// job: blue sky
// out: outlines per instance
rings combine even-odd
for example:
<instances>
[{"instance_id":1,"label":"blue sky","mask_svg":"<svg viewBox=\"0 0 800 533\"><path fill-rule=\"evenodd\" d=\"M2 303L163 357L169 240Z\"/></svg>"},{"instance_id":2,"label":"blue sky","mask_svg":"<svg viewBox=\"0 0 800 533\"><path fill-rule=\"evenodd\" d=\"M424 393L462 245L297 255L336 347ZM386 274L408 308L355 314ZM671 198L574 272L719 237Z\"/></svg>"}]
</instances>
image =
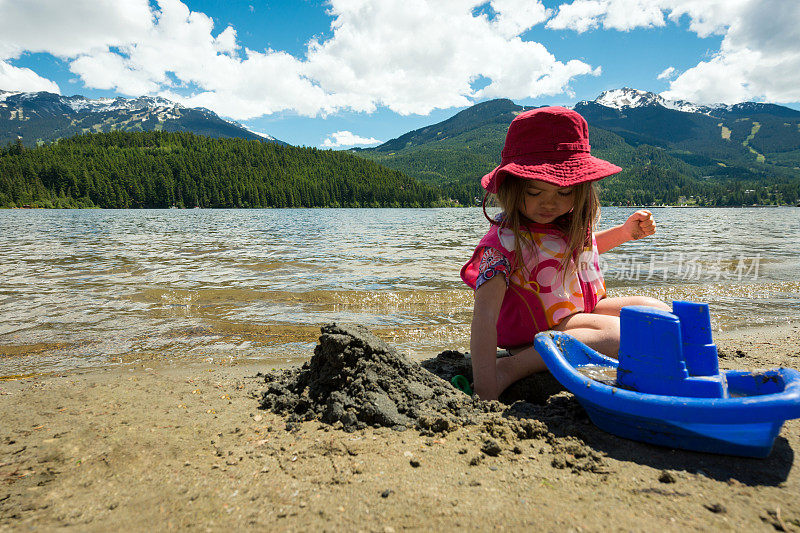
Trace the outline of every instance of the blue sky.
<instances>
[{"instance_id":1,"label":"blue sky","mask_svg":"<svg viewBox=\"0 0 800 533\"><path fill-rule=\"evenodd\" d=\"M446 119L469 105L502 96L524 105L562 104L596 98L602 91L627 86L699 103L769 101L800 109L800 2L787 0L573 0L569 2L525 0L328 0L267 1L93 0L31 0L24 2L0 0L0 90L43 90L94 97L161 95L187 105L207 107L226 117L296 145L330 147L371 146L417 128Z\"/></svg>"}]
</instances>

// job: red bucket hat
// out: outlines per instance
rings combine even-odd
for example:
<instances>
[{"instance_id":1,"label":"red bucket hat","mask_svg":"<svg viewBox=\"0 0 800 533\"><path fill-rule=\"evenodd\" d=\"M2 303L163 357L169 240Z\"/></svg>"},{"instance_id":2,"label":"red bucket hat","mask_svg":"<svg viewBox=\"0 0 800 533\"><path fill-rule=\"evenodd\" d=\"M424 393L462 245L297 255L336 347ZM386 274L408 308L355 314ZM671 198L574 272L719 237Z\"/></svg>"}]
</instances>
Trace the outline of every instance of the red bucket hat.
<instances>
[{"instance_id":1,"label":"red bucket hat","mask_svg":"<svg viewBox=\"0 0 800 533\"><path fill-rule=\"evenodd\" d=\"M559 186L565 187L584 182L598 180L621 171L620 167L598 158L591 156L588 140L588 126L586 120L574 110L556 106L539 108L519 114L510 124L505 141L500 165L481 179L481 184L489 193L496 193L500 184L508 174L526 179L539 180Z\"/></svg>"}]
</instances>

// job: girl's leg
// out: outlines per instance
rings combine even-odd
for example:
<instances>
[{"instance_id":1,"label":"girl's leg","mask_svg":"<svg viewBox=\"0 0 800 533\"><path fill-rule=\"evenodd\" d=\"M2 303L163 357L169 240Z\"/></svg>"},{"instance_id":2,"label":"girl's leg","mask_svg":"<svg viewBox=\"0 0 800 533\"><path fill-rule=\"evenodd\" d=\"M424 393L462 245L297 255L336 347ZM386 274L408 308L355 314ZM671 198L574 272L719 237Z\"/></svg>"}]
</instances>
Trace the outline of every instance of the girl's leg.
<instances>
[{"instance_id":1,"label":"girl's leg","mask_svg":"<svg viewBox=\"0 0 800 533\"><path fill-rule=\"evenodd\" d=\"M632 296L629 297L606 298L600 301L592 313L577 313L561 321L554 329L568 333L586 345L609 357L617 358L620 339L620 329L619 314L622 307L632 305L643 305L671 311L668 305L656 299L646 297ZM532 345L512 352L512 356L497 359L497 370L498 390L502 391L514 382L527 376L547 369L542 359Z\"/></svg>"},{"instance_id":2,"label":"girl's leg","mask_svg":"<svg viewBox=\"0 0 800 533\"><path fill-rule=\"evenodd\" d=\"M532 374L547 370L545 363L532 345L524 348L515 350L508 350L513 355L506 357L498 358L496 365L496 372L499 394L513 383Z\"/></svg>"},{"instance_id":3,"label":"girl's leg","mask_svg":"<svg viewBox=\"0 0 800 533\"><path fill-rule=\"evenodd\" d=\"M635 296L629 297L606 298L597 303L595 310L591 313L579 313L570 316L560 322L554 329L568 333L588 346L607 356L616 358L618 354L620 338L620 325L619 316L622 306L641 305L653 307L663 310L672 311L668 305L654 298Z\"/></svg>"},{"instance_id":4,"label":"girl's leg","mask_svg":"<svg viewBox=\"0 0 800 533\"><path fill-rule=\"evenodd\" d=\"M608 356L616 357L619 345L619 317L590 313L578 313L563 320L554 329L568 333L592 348ZM497 359L497 372L498 390L502 392L506 388L513 383L527 376L547 369L541 357L532 345L516 351L512 351L512 356Z\"/></svg>"},{"instance_id":5,"label":"girl's leg","mask_svg":"<svg viewBox=\"0 0 800 533\"><path fill-rule=\"evenodd\" d=\"M598 302L592 314L598 314L615 316L619 316L621 308L625 306L638 305L648 306L671 312L671 308L663 302L653 298L642 296L629 296L625 297L604 298Z\"/></svg>"},{"instance_id":6,"label":"girl's leg","mask_svg":"<svg viewBox=\"0 0 800 533\"><path fill-rule=\"evenodd\" d=\"M618 316L593 312L594 313L577 313L566 318L557 325L553 329L567 333L588 346L607 356L616 358L618 353L620 337L620 321Z\"/></svg>"}]
</instances>

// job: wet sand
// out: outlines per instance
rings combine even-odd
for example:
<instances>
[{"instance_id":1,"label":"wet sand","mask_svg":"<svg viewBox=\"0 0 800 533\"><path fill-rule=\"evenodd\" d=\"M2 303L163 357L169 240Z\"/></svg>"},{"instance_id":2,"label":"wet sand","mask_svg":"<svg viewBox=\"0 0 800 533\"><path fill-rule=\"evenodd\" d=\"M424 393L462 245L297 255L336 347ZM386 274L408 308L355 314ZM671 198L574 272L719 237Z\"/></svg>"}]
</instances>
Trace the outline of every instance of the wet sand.
<instances>
[{"instance_id":1,"label":"wet sand","mask_svg":"<svg viewBox=\"0 0 800 533\"><path fill-rule=\"evenodd\" d=\"M750 459L672 450L620 439L596 429L566 393L550 401L565 414L563 424L529 424L527 432L498 413L490 413L476 425L456 426L453 430L425 435L416 429L365 428L348 431L318 420L297 422L259 407L265 387L263 367L205 366L176 368L111 368L0 383L0 530L73 528L81 531L167 529L217 530L227 528L279 531L318 530L398 531L403 530L529 530L532 526L545 531L657 530L674 531L717 530L800 531L800 469L794 464L800 449L800 420L787 421L768 459ZM800 367L800 325L790 325L717 334L723 368Z\"/></svg>"}]
</instances>

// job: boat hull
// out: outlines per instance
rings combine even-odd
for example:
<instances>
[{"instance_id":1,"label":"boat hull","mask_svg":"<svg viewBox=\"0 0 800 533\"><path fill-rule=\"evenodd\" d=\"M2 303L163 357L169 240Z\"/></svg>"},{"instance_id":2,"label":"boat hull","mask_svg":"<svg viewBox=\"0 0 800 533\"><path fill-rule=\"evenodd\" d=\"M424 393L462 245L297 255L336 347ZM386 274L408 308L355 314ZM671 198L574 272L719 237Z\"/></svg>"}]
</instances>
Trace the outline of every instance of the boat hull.
<instances>
[{"instance_id":1,"label":"boat hull","mask_svg":"<svg viewBox=\"0 0 800 533\"><path fill-rule=\"evenodd\" d=\"M591 403L579 400L592 421L598 428L620 437L661 446L703 452L758 458L766 458L771 452L774 441L783 426L783 421L735 424L692 423L633 416L616 411L609 411Z\"/></svg>"},{"instance_id":2,"label":"boat hull","mask_svg":"<svg viewBox=\"0 0 800 533\"><path fill-rule=\"evenodd\" d=\"M610 372L618 369L617 361L604 356L565 333L549 331L538 334L534 345L553 376L568 390L574 394L596 426L614 435L661 446L728 455L763 458L770 454L774 441L786 420L800 417L800 372L785 368L755 371L726 371L721 373L727 386L725 397L717 398L673 396L645 393L620 387L618 383L607 383L590 378L578 371L583 367L606 367Z\"/></svg>"}]
</instances>

